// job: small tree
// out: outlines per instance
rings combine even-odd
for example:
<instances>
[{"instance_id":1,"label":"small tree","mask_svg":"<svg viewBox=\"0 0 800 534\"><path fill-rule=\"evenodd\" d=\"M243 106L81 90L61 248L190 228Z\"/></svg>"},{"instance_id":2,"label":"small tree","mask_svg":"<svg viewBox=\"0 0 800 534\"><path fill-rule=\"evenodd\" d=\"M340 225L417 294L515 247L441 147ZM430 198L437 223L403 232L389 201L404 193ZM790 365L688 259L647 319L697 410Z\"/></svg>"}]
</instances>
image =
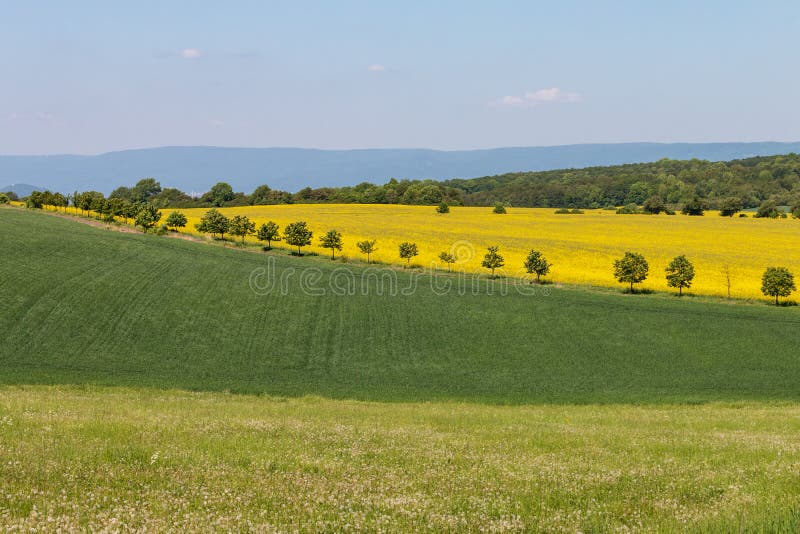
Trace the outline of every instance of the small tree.
<instances>
[{"instance_id":1,"label":"small tree","mask_svg":"<svg viewBox=\"0 0 800 534\"><path fill-rule=\"evenodd\" d=\"M220 207L226 202L232 200L235 196L232 187L228 184L224 182L217 182L203 197L203 199L211 203L213 206Z\"/></svg>"},{"instance_id":2,"label":"small tree","mask_svg":"<svg viewBox=\"0 0 800 534\"><path fill-rule=\"evenodd\" d=\"M247 216L237 215L230 220L229 231L232 235L241 237L241 243L243 246L246 237L255 233L255 223L250 220Z\"/></svg>"},{"instance_id":3,"label":"small tree","mask_svg":"<svg viewBox=\"0 0 800 534\"><path fill-rule=\"evenodd\" d=\"M698 197L694 197L694 198L685 204L680 212L685 215L696 216L702 216L707 208L706 202L702 200Z\"/></svg>"},{"instance_id":4,"label":"small tree","mask_svg":"<svg viewBox=\"0 0 800 534\"><path fill-rule=\"evenodd\" d=\"M418 249L416 243L404 242L399 244L399 254L400 258L407 260L407 266L411 265L410 264L410 260L419 254Z\"/></svg>"},{"instance_id":5,"label":"small tree","mask_svg":"<svg viewBox=\"0 0 800 534\"><path fill-rule=\"evenodd\" d=\"M493 213L498 214L505 214L507 213L506 206L501 203L499 203L495 205L493 209Z\"/></svg>"},{"instance_id":6,"label":"small tree","mask_svg":"<svg viewBox=\"0 0 800 534\"><path fill-rule=\"evenodd\" d=\"M451 271L451 265L456 262L456 258L451 252L444 251L439 254L439 258L442 262L446 264L449 272Z\"/></svg>"},{"instance_id":7,"label":"small tree","mask_svg":"<svg viewBox=\"0 0 800 534\"><path fill-rule=\"evenodd\" d=\"M743 206L740 198L730 197L723 200L720 205L720 215L723 216L732 217L741 210Z\"/></svg>"},{"instance_id":8,"label":"small tree","mask_svg":"<svg viewBox=\"0 0 800 534\"><path fill-rule=\"evenodd\" d=\"M296 246L298 249L298 255L301 255L301 248L311 244L313 234L304 221L297 221L299 222L290 223L284 230L284 240L291 246Z\"/></svg>"},{"instance_id":9,"label":"small tree","mask_svg":"<svg viewBox=\"0 0 800 534\"><path fill-rule=\"evenodd\" d=\"M624 206L617 209L616 212L618 214L639 214L640 212L638 206L634 203L629 203Z\"/></svg>"},{"instance_id":10,"label":"small tree","mask_svg":"<svg viewBox=\"0 0 800 534\"><path fill-rule=\"evenodd\" d=\"M123 211L122 215L126 224L128 224L128 219L135 219L136 213L138 212L140 205L126 201L124 205Z\"/></svg>"},{"instance_id":11,"label":"small tree","mask_svg":"<svg viewBox=\"0 0 800 534\"><path fill-rule=\"evenodd\" d=\"M165 225L169 228L176 230L183 228L187 225L188 221L186 216L182 212L176 211L172 211L165 221ZM113 199L116 200L121 200L119 199Z\"/></svg>"},{"instance_id":12,"label":"small tree","mask_svg":"<svg viewBox=\"0 0 800 534\"><path fill-rule=\"evenodd\" d=\"M9 196L4 193L0 193L0 204L7 204L11 201L10 200Z\"/></svg>"},{"instance_id":13,"label":"small tree","mask_svg":"<svg viewBox=\"0 0 800 534\"><path fill-rule=\"evenodd\" d=\"M197 230L203 233L209 233L213 235L218 234L220 235L220 239L224 239L224 234L228 232L230 224L230 220L215 208L212 208L205 213L201 218L200 223L196 224Z\"/></svg>"},{"instance_id":14,"label":"small tree","mask_svg":"<svg viewBox=\"0 0 800 534\"><path fill-rule=\"evenodd\" d=\"M536 284L540 283L542 276L546 276L549 272L552 266L540 252L532 249L523 263L527 273L536 275Z\"/></svg>"},{"instance_id":15,"label":"small tree","mask_svg":"<svg viewBox=\"0 0 800 534\"><path fill-rule=\"evenodd\" d=\"M448 204L443 202L438 205L436 209L437 213L442 214L446 214L450 212L450 208Z\"/></svg>"},{"instance_id":16,"label":"small tree","mask_svg":"<svg viewBox=\"0 0 800 534\"><path fill-rule=\"evenodd\" d=\"M490 269L491 273L491 278L494 278L494 274L496 269L504 266L504 259L498 252L500 247L496 246L490 246L487 253L484 258L481 264L484 268Z\"/></svg>"},{"instance_id":17,"label":"small tree","mask_svg":"<svg viewBox=\"0 0 800 534\"><path fill-rule=\"evenodd\" d=\"M777 206L775 201L771 200L767 200L762 203L757 210L755 217L758 218L777 218L780 216L781 212Z\"/></svg>"},{"instance_id":18,"label":"small tree","mask_svg":"<svg viewBox=\"0 0 800 534\"><path fill-rule=\"evenodd\" d=\"M731 298L731 294L732 280L731 271L729 265L724 265L722 271L724 277L727 290L727 296L729 300Z\"/></svg>"},{"instance_id":19,"label":"small tree","mask_svg":"<svg viewBox=\"0 0 800 534\"><path fill-rule=\"evenodd\" d=\"M370 258L371 254L375 252L377 249L376 245L377 241L375 240L366 240L357 242L357 247L359 248L360 252L367 255L367 263L370 264Z\"/></svg>"},{"instance_id":20,"label":"small tree","mask_svg":"<svg viewBox=\"0 0 800 534\"><path fill-rule=\"evenodd\" d=\"M141 206L135 217L135 225L142 227L144 232L146 232L150 229L156 226L161 217L161 214L158 209L151 205L147 204Z\"/></svg>"},{"instance_id":21,"label":"small tree","mask_svg":"<svg viewBox=\"0 0 800 534\"><path fill-rule=\"evenodd\" d=\"M648 263L644 257L638 253L626 252L624 256L614 262L614 277L621 283L630 283L630 292L633 292L633 284L642 282L647 278L649 267Z\"/></svg>"},{"instance_id":22,"label":"small tree","mask_svg":"<svg viewBox=\"0 0 800 534\"><path fill-rule=\"evenodd\" d=\"M761 290L764 295L775 297L775 303L777 307L779 297L788 297L796 288L793 275L786 267L768 267L762 277L762 286Z\"/></svg>"},{"instance_id":23,"label":"small tree","mask_svg":"<svg viewBox=\"0 0 800 534\"><path fill-rule=\"evenodd\" d=\"M666 210L666 206L664 202L660 196L654 195L649 198L644 202L643 206L643 210L648 213L653 214L658 214Z\"/></svg>"},{"instance_id":24,"label":"small tree","mask_svg":"<svg viewBox=\"0 0 800 534\"><path fill-rule=\"evenodd\" d=\"M682 288L690 288L695 275L693 264L683 255L674 258L665 269L666 274L667 286L679 289L679 295L682 295Z\"/></svg>"},{"instance_id":25,"label":"small tree","mask_svg":"<svg viewBox=\"0 0 800 534\"><path fill-rule=\"evenodd\" d=\"M268 221L267 223L262 224L258 230L257 237L260 241L267 241L267 249L271 249L271 241L280 241L279 228L278 224L272 221Z\"/></svg>"},{"instance_id":26,"label":"small tree","mask_svg":"<svg viewBox=\"0 0 800 534\"><path fill-rule=\"evenodd\" d=\"M64 212L66 213L66 207L70 204L66 196L59 192L53 194L52 200L54 207L59 208L59 207L64 208Z\"/></svg>"},{"instance_id":27,"label":"small tree","mask_svg":"<svg viewBox=\"0 0 800 534\"><path fill-rule=\"evenodd\" d=\"M26 198L26 207L32 209L41 209L44 204L44 192L34 191Z\"/></svg>"},{"instance_id":28,"label":"small tree","mask_svg":"<svg viewBox=\"0 0 800 534\"><path fill-rule=\"evenodd\" d=\"M341 251L343 247L343 242L341 233L335 230L330 230L320 238L321 247L330 249L332 253L332 260L336 259L335 258L335 253L337 250Z\"/></svg>"},{"instance_id":29,"label":"small tree","mask_svg":"<svg viewBox=\"0 0 800 534\"><path fill-rule=\"evenodd\" d=\"M794 218L800 219L800 202L796 202L791 208L791 212Z\"/></svg>"}]
</instances>

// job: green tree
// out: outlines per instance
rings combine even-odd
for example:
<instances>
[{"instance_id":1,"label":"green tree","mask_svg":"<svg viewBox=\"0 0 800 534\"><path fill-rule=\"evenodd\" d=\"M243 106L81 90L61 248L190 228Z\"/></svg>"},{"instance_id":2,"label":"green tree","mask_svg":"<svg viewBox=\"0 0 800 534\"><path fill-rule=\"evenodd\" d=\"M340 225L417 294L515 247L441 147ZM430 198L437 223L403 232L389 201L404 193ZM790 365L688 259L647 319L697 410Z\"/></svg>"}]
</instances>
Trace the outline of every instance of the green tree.
<instances>
[{"instance_id":1,"label":"green tree","mask_svg":"<svg viewBox=\"0 0 800 534\"><path fill-rule=\"evenodd\" d=\"M504 266L504 258L499 253L499 246L490 246L480 266L491 270L491 278L494 278L494 274L496 269Z\"/></svg>"},{"instance_id":2,"label":"green tree","mask_svg":"<svg viewBox=\"0 0 800 534\"><path fill-rule=\"evenodd\" d=\"M243 246L246 237L255 233L255 223L250 220L247 216L237 215L230 219L229 228L229 233L235 236L241 237L241 242Z\"/></svg>"},{"instance_id":3,"label":"green tree","mask_svg":"<svg viewBox=\"0 0 800 534\"><path fill-rule=\"evenodd\" d=\"M55 192L52 197L52 205L57 208L62 207L66 214L66 208L69 204L68 198L59 192Z\"/></svg>"},{"instance_id":4,"label":"green tree","mask_svg":"<svg viewBox=\"0 0 800 534\"><path fill-rule=\"evenodd\" d=\"M416 243L407 242L399 243L399 255L401 259L406 259L408 267L410 264L410 260L419 254L418 249Z\"/></svg>"},{"instance_id":5,"label":"green tree","mask_svg":"<svg viewBox=\"0 0 800 534\"><path fill-rule=\"evenodd\" d=\"M629 203L624 206L617 209L616 212L618 214L638 214L640 213L638 205L634 203Z\"/></svg>"},{"instance_id":6,"label":"green tree","mask_svg":"<svg viewBox=\"0 0 800 534\"><path fill-rule=\"evenodd\" d=\"M762 203L759 207L755 215L756 218L778 218L781 213L777 206L776 202L773 200L767 200Z\"/></svg>"},{"instance_id":7,"label":"green tree","mask_svg":"<svg viewBox=\"0 0 800 534\"><path fill-rule=\"evenodd\" d=\"M144 178L138 182L130 191L131 200L138 202L147 202L151 200L151 198L161 192L161 185L153 178Z\"/></svg>"},{"instance_id":8,"label":"green tree","mask_svg":"<svg viewBox=\"0 0 800 534\"><path fill-rule=\"evenodd\" d=\"M313 234L304 221L297 221L299 222L290 223L284 230L284 239L288 245L298 247L298 255L301 255L301 248L311 244Z\"/></svg>"},{"instance_id":9,"label":"green tree","mask_svg":"<svg viewBox=\"0 0 800 534\"><path fill-rule=\"evenodd\" d=\"M335 230L330 230L320 237L320 243L323 248L327 248L331 250L332 255L332 259L335 259L335 253L337 250L341 251L343 247L343 242L341 233Z\"/></svg>"},{"instance_id":10,"label":"green tree","mask_svg":"<svg viewBox=\"0 0 800 534\"><path fill-rule=\"evenodd\" d=\"M527 273L536 275L536 282L539 283L542 276L546 276L549 272L552 266L552 264L548 262L541 252L535 250L531 250L525 260L524 265Z\"/></svg>"},{"instance_id":11,"label":"green tree","mask_svg":"<svg viewBox=\"0 0 800 534\"><path fill-rule=\"evenodd\" d=\"M665 269L666 274L667 286L679 289L679 295L682 295L682 289L691 287L695 274L693 264L683 254L674 258Z\"/></svg>"},{"instance_id":12,"label":"green tree","mask_svg":"<svg viewBox=\"0 0 800 534\"><path fill-rule=\"evenodd\" d=\"M135 200L133 198L134 194L132 189L127 187L119 187L112 191L108 198L116 198L130 202L132 202Z\"/></svg>"},{"instance_id":13,"label":"green tree","mask_svg":"<svg viewBox=\"0 0 800 534\"><path fill-rule=\"evenodd\" d=\"M250 205L262 205L270 203L270 196L272 192L271 188L267 185L259 185L253 192L250 196Z\"/></svg>"},{"instance_id":14,"label":"green tree","mask_svg":"<svg viewBox=\"0 0 800 534\"><path fill-rule=\"evenodd\" d=\"M452 271L450 266L456 262L456 257L451 253L446 251L442 251L438 256L441 261L447 265L448 272Z\"/></svg>"},{"instance_id":15,"label":"green tree","mask_svg":"<svg viewBox=\"0 0 800 534\"><path fill-rule=\"evenodd\" d=\"M707 203L703 200L698 197L694 197L693 199L685 203L681 211L681 213L685 215L696 216L702 216L707 208Z\"/></svg>"},{"instance_id":16,"label":"green tree","mask_svg":"<svg viewBox=\"0 0 800 534\"><path fill-rule=\"evenodd\" d=\"M794 218L796 218L800 219L800 200L791 207L791 212Z\"/></svg>"},{"instance_id":17,"label":"green tree","mask_svg":"<svg viewBox=\"0 0 800 534\"><path fill-rule=\"evenodd\" d=\"M644 257L637 253L629 252L625 252L624 256L614 262L614 277L621 283L630 283L630 292L633 292L633 284L642 282L647 278L649 267L648 263Z\"/></svg>"},{"instance_id":18,"label":"green tree","mask_svg":"<svg viewBox=\"0 0 800 534\"><path fill-rule=\"evenodd\" d=\"M279 232L279 225L272 221L262 224L258 230L257 237L260 241L267 241L267 249L271 249L271 243L274 241L280 241L281 239Z\"/></svg>"},{"instance_id":19,"label":"green tree","mask_svg":"<svg viewBox=\"0 0 800 534\"><path fill-rule=\"evenodd\" d=\"M643 205L643 210L647 213L654 214L658 214L666 210L666 206L664 202L661 197L657 195L653 195L646 200Z\"/></svg>"},{"instance_id":20,"label":"green tree","mask_svg":"<svg viewBox=\"0 0 800 534\"><path fill-rule=\"evenodd\" d=\"M220 239L224 239L224 234L228 232L230 223L229 219L215 208L212 208L205 213L201 218L200 223L196 224L197 230L203 233L210 233L213 237L216 233L220 235Z\"/></svg>"},{"instance_id":21,"label":"green tree","mask_svg":"<svg viewBox=\"0 0 800 534\"><path fill-rule=\"evenodd\" d=\"M106 206L107 214L112 217L119 217L123 216L125 202L123 199L116 197L109 197L106 202Z\"/></svg>"},{"instance_id":22,"label":"green tree","mask_svg":"<svg viewBox=\"0 0 800 534\"><path fill-rule=\"evenodd\" d=\"M442 214L446 214L450 212L450 208L448 204L443 202L438 205L436 209L437 213Z\"/></svg>"},{"instance_id":23,"label":"green tree","mask_svg":"<svg viewBox=\"0 0 800 534\"><path fill-rule=\"evenodd\" d=\"M796 288L793 275L786 267L768 267L762 277L762 286L761 290L764 295L774 297L776 306L778 306L778 297L788 297Z\"/></svg>"},{"instance_id":24,"label":"green tree","mask_svg":"<svg viewBox=\"0 0 800 534\"><path fill-rule=\"evenodd\" d=\"M7 204L11 201L10 200L9 196L4 193L0 193L0 204Z\"/></svg>"},{"instance_id":25,"label":"green tree","mask_svg":"<svg viewBox=\"0 0 800 534\"><path fill-rule=\"evenodd\" d=\"M146 232L150 229L156 226L161 217L161 214L157 208L151 205L142 205L138 211L135 218L135 225L142 227L143 231Z\"/></svg>"},{"instance_id":26,"label":"green tree","mask_svg":"<svg viewBox=\"0 0 800 534\"><path fill-rule=\"evenodd\" d=\"M740 198L732 197L728 197L721 202L720 207L720 215L723 216L732 217L742 209L742 202Z\"/></svg>"},{"instance_id":27,"label":"green tree","mask_svg":"<svg viewBox=\"0 0 800 534\"><path fill-rule=\"evenodd\" d=\"M124 219L126 224L128 223L128 219L135 219L137 213L140 205L138 204L127 201L124 201L124 206L122 215Z\"/></svg>"},{"instance_id":28,"label":"green tree","mask_svg":"<svg viewBox=\"0 0 800 534\"><path fill-rule=\"evenodd\" d=\"M498 214L506 214L507 212L505 205L499 203L495 205L493 209L493 213Z\"/></svg>"},{"instance_id":29,"label":"green tree","mask_svg":"<svg viewBox=\"0 0 800 534\"><path fill-rule=\"evenodd\" d=\"M166 226L175 230L183 228L187 225L188 221L186 216L182 212L176 211L172 211L165 221Z\"/></svg>"},{"instance_id":30,"label":"green tree","mask_svg":"<svg viewBox=\"0 0 800 534\"><path fill-rule=\"evenodd\" d=\"M232 200L234 197L234 192L231 186L224 182L218 182L204 195L204 200L210 202L213 206L220 207L226 202Z\"/></svg>"},{"instance_id":31,"label":"green tree","mask_svg":"<svg viewBox=\"0 0 800 534\"><path fill-rule=\"evenodd\" d=\"M45 196L43 192L38 191L34 191L26 198L26 207L33 209L41 209L44 204Z\"/></svg>"},{"instance_id":32,"label":"green tree","mask_svg":"<svg viewBox=\"0 0 800 534\"><path fill-rule=\"evenodd\" d=\"M376 245L377 241L375 240L366 240L357 242L357 246L361 253L366 254L367 258L367 263L370 264L370 258L371 254L375 252L377 249Z\"/></svg>"}]
</instances>

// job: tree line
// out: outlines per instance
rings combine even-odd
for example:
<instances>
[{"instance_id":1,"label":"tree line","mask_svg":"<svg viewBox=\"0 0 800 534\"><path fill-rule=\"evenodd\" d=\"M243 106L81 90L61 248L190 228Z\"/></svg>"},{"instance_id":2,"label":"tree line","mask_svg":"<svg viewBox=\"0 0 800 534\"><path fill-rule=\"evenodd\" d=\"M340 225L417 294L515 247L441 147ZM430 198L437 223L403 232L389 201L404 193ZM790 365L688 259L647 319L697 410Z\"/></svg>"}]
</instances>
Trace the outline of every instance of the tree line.
<instances>
[{"instance_id":1,"label":"tree line","mask_svg":"<svg viewBox=\"0 0 800 534\"><path fill-rule=\"evenodd\" d=\"M800 156L793 154L759 157L722 162L662 159L656 162L575 169L513 173L469 179L433 180L399 180L393 178L381 185L367 182L345 187L304 188L294 193L273 189L263 184L249 194L234 191L232 185L221 181L204 194L193 197L175 188L164 188L153 178L145 178L133 186L117 188L108 196L135 204L150 203L160 208L219 207L297 203L346 203L475 206L506 206L598 209L630 205L658 207L665 211L732 208L738 210L762 207L776 216L782 211L778 207L787 206L800 217Z\"/></svg>"},{"instance_id":2,"label":"tree line","mask_svg":"<svg viewBox=\"0 0 800 534\"><path fill-rule=\"evenodd\" d=\"M265 249L270 249L273 242L283 240L286 244L297 248L296 255L302 255L302 247L312 245L313 233L304 220L288 224L281 235L279 224L269 220L256 230L255 224L246 216L239 215L229 218L214 207L204 215L196 226L198 231L224 237L225 232L241 238L242 244L247 236L254 236L266 244ZM613 262L613 273L618 282L628 284L630 293L635 293L634 285L644 282L649 274L649 264L643 255L633 252L626 252L623 257ZM768 267L762 277L762 294L775 298L775 305L779 304L779 297L788 297L796 288L793 275L786 267ZM695 275L694 264L684 255L680 255L671 260L665 270L665 277L668 287L677 288L679 297L683 295L683 290L691 288ZM543 277L549 274L553 266L539 250L531 249L523 262L525 273L536 276L535 282L541 284ZM500 254L499 246L489 246L480 266L490 271L490 278L495 278L496 270L505 266L505 258ZM331 250L331 259L336 260L336 252L343 250L343 236L338 230L330 229L319 238L319 246ZM398 256L409 267L412 259L420 254L418 244L411 242L403 242L398 245ZM376 240L357 241L357 247L366 257L369 265L371 254L378 250ZM446 265L449 272L457 259L451 251L442 251L438 256L439 260ZM174 212L170 216L179 216L180 212Z\"/></svg>"},{"instance_id":3,"label":"tree line","mask_svg":"<svg viewBox=\"0 0 800 534\"><path fill-rule=\"evenodd\" d=\"M70 204L84 215L96 212L101 220L114 223L119 216L127 224L129 220L146 232L157 227L162 217L160 210L154 205L146 201L132 201L114 197L105 198L101 193L92 191L65 195L58 193L34 191L25 201L28 208L40 208L47 206L65 210ZM270 250L273 243L282 241L297 250L296 255L302 255L302 248L312 244L313 233L304 220L287 224L282 233L277 222L269 221L256 228L256 224L245 215L237 215L229 218L216 208L210 208L195 226L199 232L223 239L226 234L239 238L243 245L247 237L252 236L265 243L264 250ZM628 284L630 293L635 293L634 285L645 281L649 274L649 264L642 254L627 252L613 263L613 273L618 282ZM793 274L785 267L768 267L762 277L762 294L775 298L775 305L779 305L779 297L788 297L796 288ZM694 266L683 254L673 259L666 268L665 276L668 287L677 288L679 296L683 294L683 289L690 289L695 276ZM532 249L522 263L526 273L536 276L536 283L542 283L542 277L550 273L552 265L540 251ZM336 260L336 252L343 250L343 235L332 228L320 237L319 246L331 250L331 259ZM480 265L490 271L490 277L494 279L496 270L505 266L505 260L499 252L499 246L490 246ZM187 216L179 211L172 211L158 228L159 233L179 230L188 224ZM416 242L403 242L398 245L398 256L410 267L411 260L420 254ZM370 264L372 254L377 251L377 240L357 241L357 247ZM443 251L437 256L449 271L457 259L450 251ZM449 205L441 202L435 211L441 214L449 213ZM506 214L505 206L497 203L492 212L499 214ZM0 205L11 200L6 194L0 194ZM702 206L689 215L702 215ZM733 216L722 211L722 215Z\"/></svg>"}]
</instances>

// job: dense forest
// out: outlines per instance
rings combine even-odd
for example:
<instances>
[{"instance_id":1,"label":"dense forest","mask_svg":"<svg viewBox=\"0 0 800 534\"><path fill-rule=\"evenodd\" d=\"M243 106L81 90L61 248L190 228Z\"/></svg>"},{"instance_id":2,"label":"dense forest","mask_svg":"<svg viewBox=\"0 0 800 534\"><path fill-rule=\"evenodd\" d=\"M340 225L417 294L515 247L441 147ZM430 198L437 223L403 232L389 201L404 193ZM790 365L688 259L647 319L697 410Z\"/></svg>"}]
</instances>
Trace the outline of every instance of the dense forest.
<instances>
[{"instance_id":1,"label":"dense forest","mask_svg":"<svg viewBox=\"0 0 800 534\"><path fill-rule=\"evenodd\" d=\"M668 206L677 207L700 201L708 208L716 208L733 199L743 208L753 208L769 202L779 205L794 206L800 204L800 156L793 153L787 155L749 158L727 162L712 162L701 160L682 161L663 159L657 162L577 169L514 173L470 179L453 179L441 182L430 180L391 180L381 186L365 182L352 187L304 189L294 193L272 189L266 185L259 186L250 195L235 191L228 183L220 182L201 197L192 197L175 188L164 188L154 179L144 179L134 186L117 188L109 197L136 203L146 202L159 207L200 207L300 203L388 203L433 205L443 203L452 205L487 206L500 204L523 207L595 208L633 204L641 205L656 200Z\"/></svg>"}]
</instances>

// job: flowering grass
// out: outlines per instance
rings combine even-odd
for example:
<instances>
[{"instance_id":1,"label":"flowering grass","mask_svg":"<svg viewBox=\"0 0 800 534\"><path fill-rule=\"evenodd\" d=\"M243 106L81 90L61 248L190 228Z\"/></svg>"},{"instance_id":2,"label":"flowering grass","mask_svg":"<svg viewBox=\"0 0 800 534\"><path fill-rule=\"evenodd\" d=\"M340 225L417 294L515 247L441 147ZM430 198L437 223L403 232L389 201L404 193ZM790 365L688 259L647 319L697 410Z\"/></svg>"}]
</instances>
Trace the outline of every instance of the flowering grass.
<instances>
[{"instance_id":1,"label":"flowering grass","mask_svg":"<svg viewBox=\"0 0 800 534\"><path fill-rule=\"evenodd\" d=\"M699 406L530 406L498 407L458 403L372 403L314 398L294 399L118 388L0 387L0 528L4 530L171 531L407 531L672 532L797 531L800 526L800 407L796 404L711 404Z\"/></svg>"},{"instance_id":2,"label":"flowering grass","mask_svg":"<svg viewBox=\"0 0 800 534\"><path fill-rule=\"evenodd\" d=\"M628 250L642 253L650 263L650 275L642 287L649 290L672 291L666 284L664 269L673 257L684 254L694 263L697 275L690 293L727 296L726 265L730 273L732 298L764 298L760 291L761 277L767 266L786 266L800 274L800 256L796 245L800 234L800 222L792 219L727 218L710 211L701 217L656 215L618 215L612 211L588 210L582 215L558 215L550 208L509 208L506 215L493 214L491 208L452 207L450 214L439 214L431 206L297 204L288 205L221 208L227 216L246 215L259 224L274 219L282 228L291 222L304 219L315 233L313 246L308 248L321 254L330 254L319 246L319 236L333 228L344 235L344 256L362 258L355 244L364 239L377 239L378 250L372 257L379 262L404 264L398 256L398 244L404 241L417 242L420 253L412 262L427 267L447 268L438 258L439 252L453 250L459 259L456 269L485 272L480 264L487 247L498 245L507 263L503 271L508 276L523 276L523 260L531 248L539 249L554 265L550 279L560 282L583 285L618 286L613 277L612 262ZM188 232L193 232L205 209L182 210L189 218Z\"/></svg>"}]
</instances>

